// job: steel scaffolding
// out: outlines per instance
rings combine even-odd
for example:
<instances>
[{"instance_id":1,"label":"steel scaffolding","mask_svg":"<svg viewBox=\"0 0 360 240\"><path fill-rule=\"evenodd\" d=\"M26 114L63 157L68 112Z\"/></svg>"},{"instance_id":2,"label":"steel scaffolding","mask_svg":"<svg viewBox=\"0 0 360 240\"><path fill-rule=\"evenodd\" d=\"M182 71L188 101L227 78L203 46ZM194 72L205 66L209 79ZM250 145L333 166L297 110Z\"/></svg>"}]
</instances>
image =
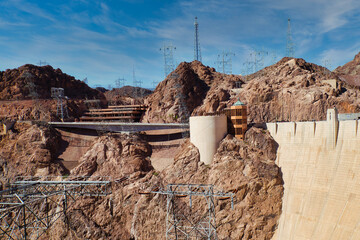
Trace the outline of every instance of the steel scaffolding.
<instances>
[{"instance_id":1,"label":"steel scaffolding","mask_svg":"<svg viewBox=\"0 0 360 240\"><path fill-rule=\"evenodd\" d=\"M23 177L17 180L7 189L0 192L0 239L37 239L57 220L64 215L64 220L67 225L67 217L66 212L69 206L73 203L80 197L85 196L92 197L105 196L111 193L109 187L111 182L109 177L97 177L96 179L87 177L78 177Z\"/></svg>"},{"instance_id":2,"label":"steel scaffolding","mask_svg":"<svg viewBox=\"0 0 360 240\"><path fill-rule=\"evenodd\" d=\"M220 197L222 200L227 199L231 199L231 206L233 209L233 193L226 193L219 191L215 191L213 185L203 184L168 184L166 189L157 189L152 191L152 193L157 193L167 195L167 206L166 229L166 240L179 239L205 239L212 240L217 239L215 215L215 208L214 197ZM206 206L204 211L192 212L192 207L193 203L200 204L204 202L204 198L206 202ZM179 199L184 197L189 197L189 206L185 206L185 203L179 201Z\"/></svg>"}]
</instances>

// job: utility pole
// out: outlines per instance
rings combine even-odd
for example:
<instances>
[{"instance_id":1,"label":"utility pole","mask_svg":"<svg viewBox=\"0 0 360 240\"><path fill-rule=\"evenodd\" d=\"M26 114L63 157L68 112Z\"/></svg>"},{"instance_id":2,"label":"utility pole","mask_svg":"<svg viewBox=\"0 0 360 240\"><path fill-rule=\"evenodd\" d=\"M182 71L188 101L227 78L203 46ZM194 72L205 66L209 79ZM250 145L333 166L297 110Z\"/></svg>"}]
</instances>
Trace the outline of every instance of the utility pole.
<instances>
[{"instance_id":1,"label":"utility pole","mask_svg":"<svg viewBox=\"0 0 360 240\"><path fill-rule=\"evenodd\" d=\"M286 56L288 57L292 57L293 59L294 55L294 44L292 39L291 26L290 18L288 18L288 23L287 34L286 51Z\"/></svg>"},{"instance_id":2,"label":"utility pole","mask_svg":"<svg viewBox=\"0 0 360 240\"><path fill-rule=\"evenodd\" d=\"M194 38L194 60L200 61L200 62L202 61L201 52L199 37L198 27L199 25L197 21L197 17L195 17L194 25L195 29Z\"/></svg>"},{"instance_id":3,"label":"utility pole","mask_svg":"<svg viewBox=\"0 0 360 240\"><path fill-rule=\"evenodd\" d=\"M218 59L217 61L219 72L221 68L223 74L232 74L232 56L236 56L235 55L233 52L229 51L225 51L223 50L221 54L218 54Z\"/></svg>"},{"instance_id":4,"label":"utility pole","mask_svg":"<svg viewBox=\"0 0 360 240\"><path fill-rule=\"evenodd\" d=\"M170 45L165 45L165 42L162 48L160 48L160 51L162 51L164 59L164 70L165 78L173 71L175 67L174 62L173 56L176 49L176 47L172 45L172 43L168 44Z\"/></svg>"}]
</instances>

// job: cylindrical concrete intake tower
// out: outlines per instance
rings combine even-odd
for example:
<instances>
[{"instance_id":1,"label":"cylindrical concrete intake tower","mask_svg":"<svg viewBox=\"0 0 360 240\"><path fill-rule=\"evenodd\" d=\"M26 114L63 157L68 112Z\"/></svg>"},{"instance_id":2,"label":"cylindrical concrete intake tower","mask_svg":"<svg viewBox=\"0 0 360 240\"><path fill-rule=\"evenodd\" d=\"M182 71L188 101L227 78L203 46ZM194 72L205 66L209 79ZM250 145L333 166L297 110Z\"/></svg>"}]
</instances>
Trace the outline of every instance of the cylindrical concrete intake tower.
<instances>
[{"instance_id":1,"label":"cylindrical concrete intake tower","mask_svg":"<svg viewBox=\"0 0 360 240\"><path fill-rule=\"evenodd\" d=\"M200 116L190 117L190 141L199 149L200 155L200 160L206 164L212 164L214 154L215 154L221 140L226 136L227 132L227 119L225 115L221 115L219 116Z\"/></svg>"}]
</instances>

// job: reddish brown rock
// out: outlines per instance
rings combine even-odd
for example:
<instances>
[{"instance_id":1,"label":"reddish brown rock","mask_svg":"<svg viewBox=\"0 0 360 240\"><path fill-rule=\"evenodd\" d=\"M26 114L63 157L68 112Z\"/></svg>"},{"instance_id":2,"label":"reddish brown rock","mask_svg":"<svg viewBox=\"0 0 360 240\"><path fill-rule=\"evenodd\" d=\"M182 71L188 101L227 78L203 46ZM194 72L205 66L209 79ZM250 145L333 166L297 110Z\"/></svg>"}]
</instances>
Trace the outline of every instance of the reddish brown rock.
<instances>
[{"instance_id":1,"label":"reddish brown rock","mask_svg":"<svg viewBox=\"0 0 360 240\"><path fill-rule=\"evenodd\" d=\"M331 78L337 79L336 75L330 74L328 70L320 66L306 62L302 59L284 58L276 64L265 68L257 73L249 76L247 81L243 86L236 97L232 98L228 103L228 106L232 105L238 98L248 106L248 122L298 121L321 120L326 120L326 112L328 108L335 107L342 113L356 112L360 111L360 102L358 98L359 91L355 88L350 86L345 87L341 81L337 80L338 88L333 88L328 84L322 81Z\"/></svg>"},{"instance_id":2,"label":"reddish brown rock","mask_svg":"<svg viewBox=\"0 0 360 240\"><path fill-rule=\"evenodd\" d=\"M27 123L16 123L6 136L5 135L0 143L0 165L1 173L0 178L2 183L11 182L18 176L34 176L61 175L66 173L66 169L59 163L57 162L55 154L59 145L60 137L57 132L45 126L34 125Z\"/></svg>"},{"instance_id":3,"label":"reddish brown rock","mask_svg":"<svg viewBox=\"0 0 360 240\"><path fill-rule=\"evenodd\" d=\"M205 165L199 161L199 152L190 142L186 142L182 147L173 164L159 173L147 167L147 161L148 151L142 140L135 138L130 144L126 136L101 136L83 157L80 165L71 174L91 174L95 176L107 173L113 177L129 176L129 179L121 183L112 184L112 196L91 199L85 198L77 202L69 209L69 227L65 226L63 222L59 221L49 230L48 235L63 239L86 238L95 239L165 239L166 223L166 197L158 194L138 194L148 193L156 186L165 186L170 183L214 184L218 190L235 191L234 209L231 209L230 200L216 200L216 225L219 239L271 239L277 224L281 209L281 200L283 193L282 180L280 170L274 163L274 158L276 151L276 145L268 132L260 129L253 129L248 131L245 142L229 136L222 141L211 165ZM194 198L192 211L195 219L199 211L203 210L204 206L199 199ZM188 198L176 202L181 209L186 209L185 205L188 204Z\"/></svg>"},{"instance_id":4,"label":"reddish brown rock","mask_svg":"<svg viewBox=\"0 0 360 240\"><path fill-rule=\"evenodd\" d=\"M126 86L119 88L115 88L104 93L105 96L110 105L124 105L143 104L144 102L144 98L152 93L152 91L144 88L128 86Z\"/></svg>"},{"instance_id":5,"label":"reddish brown rock","mask_svg":"<svg viewBox=\"0 0 360 240\"><path fill-rule=\"evenodd\" d=\"M214 68L207 67L203 65L198 61L194 61L190 63L184 62L179 65L176 70L172 73L163 81L159 83L154 92L145 99L145 104L150 105L143 118L143 122L176 122L181 120L183 116L180 110L181 106L186 109L190 116L197 107L206 105L205 109L213 112L221 110L224 106L223 102L229 100L230 95L229 91L234 86L237 81L241 81L240 77L233 75L227 75L216 72ZM193 114L197 114L196 110Z\"/></svg>"},{"instance_id":6,"label":"reddish brown rock","mask_svg":"<svg viewBox=\"0 0 360 240\"><path fill-rule=\"evenodd\" d=\"M64 88L65 94L68 97L74 99L104 99L104 95L100 93L100 92L89 87L83 82L69 75L65 74L59 69L54 69L50 66L38 66L27 64L15 69L8 69L4 72L0 72L0 100L12 100L35 99L33 98L42 99L46 99L51 98L51 87Z\"/></svg>"}]
</instances>

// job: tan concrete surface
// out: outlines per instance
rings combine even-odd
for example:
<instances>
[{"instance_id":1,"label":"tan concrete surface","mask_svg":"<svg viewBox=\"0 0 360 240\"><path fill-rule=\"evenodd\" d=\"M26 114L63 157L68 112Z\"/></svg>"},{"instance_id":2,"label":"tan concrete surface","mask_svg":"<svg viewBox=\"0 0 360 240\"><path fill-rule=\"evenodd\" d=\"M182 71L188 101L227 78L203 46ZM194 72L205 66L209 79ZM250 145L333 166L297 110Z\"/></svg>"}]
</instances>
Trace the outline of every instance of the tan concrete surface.
<instances>
[{"instance_id":1,"label":"tan concrete surface","mask_svg":"<svg viewBox=\"0 0 360 240\"><path fill-rule=\"evenodd\" d=\"M190 117L190 141L198 148L200 155L200 160L206 164L212 164L214 154L215 154L221 140L226 136L227 132L227 119L225 115L221 115L219 116L198 116Z\"/></svg>"},{"instance_id":2,"label":"tan concrete surface","mask_svg":"<svg viewBox=\"0 0 360 240\"><path fill-rule=\"evenodd\" d=\"M349 239L355 240L360 238L360 134L358 130L359 120L340 121L336 131L336 123L329 120L318 122L274 123L267 123L269 131L279 145L277 157L277 163L281 168L284 181L284 191L282 213L279 221L279 225L273 238L277 240L308 239L318 240L322 239L326 240Z\"/></svg>"}]
</instances>

